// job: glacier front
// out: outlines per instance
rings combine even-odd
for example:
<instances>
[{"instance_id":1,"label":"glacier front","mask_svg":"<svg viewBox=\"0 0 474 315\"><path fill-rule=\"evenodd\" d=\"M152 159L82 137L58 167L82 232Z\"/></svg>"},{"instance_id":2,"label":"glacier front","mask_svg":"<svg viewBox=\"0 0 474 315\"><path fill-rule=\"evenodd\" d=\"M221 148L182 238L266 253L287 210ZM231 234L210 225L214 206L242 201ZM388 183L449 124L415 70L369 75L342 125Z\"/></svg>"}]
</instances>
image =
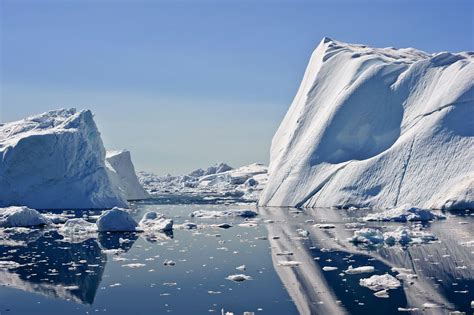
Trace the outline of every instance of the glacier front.
<instances>
[{"instance_id":1,"label":"glacier front","mask_svg":"<svg viewBox=\"0 0 474 315\"><path fill-rule=\"evenodd\" d=\"M129 206L122 193L110 177L105 162L106 152L92 114L89 110L77 111L73 109L62 109L48 112L21 120L0 125L0 207L11 206L26 206L37 209L58 209L111 208L115 206L125 207Z\"/></svg>"},{"instance_id":2,"label":"glacier front","mask_svg":"<svg viewBox=\"0 0 474 315\"><path fill-rule=\"evenodd\" d=\"M268 182L259 200L259 205L273 206L320 207L358 207L389 208L405 204L426 208L459 209L474 208L474 52L429 54L412 48L372 48L362 45L346 44L325 37L313 53L296 96L272 141Z\"/></svg>"}]
</instances>

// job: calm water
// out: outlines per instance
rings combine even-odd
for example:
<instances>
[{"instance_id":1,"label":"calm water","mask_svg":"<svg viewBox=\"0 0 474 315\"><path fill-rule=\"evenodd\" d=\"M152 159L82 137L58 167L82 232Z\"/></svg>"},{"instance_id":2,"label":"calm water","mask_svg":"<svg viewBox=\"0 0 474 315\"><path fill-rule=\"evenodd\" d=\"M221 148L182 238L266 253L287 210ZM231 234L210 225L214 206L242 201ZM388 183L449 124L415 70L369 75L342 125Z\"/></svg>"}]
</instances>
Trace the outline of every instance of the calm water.
<instances>
[{"instance_id":1,"label":"calm water","mask_svg":"<svg viewBox=\"0 0 474 315\"><path fill-rule=\"evenodd\" d=\"M229 218L206 220L190 218L189 213L196 210L252 209L250 205L236 206L194 204L178 205L149 203L134 204L136 219L151 210L162 212L179 224L188 220L198 224L198 229L190 230L175 229L173 234L144 235L140 234L106 234L86 239L65 240L55 229L22 230L0 235L0 261L11 261L19 264L0 269L0 314L85 314L90 313L129 314L220 314L222 309L240 314L246 311L258 314L334 314L346 312L363 314L400 314L399 308L418 307L417 313L446 313L449 309L472 313L471 302L474 298L474 270L473 265L474 245L473 216L469 212L461 216L448 214L448 219L424 226L439 240L427 244L371 248L356 246L347 241L359 227L358 218L366 213L359 211L320 209L304 211L282 208L258 209L257 224L246 224L244 219ZM373 291L359 285L359 280L373 274L346 275L342 272L350 265L354 267L368 265L376 267L374 274L397 274L392 267L410 269L418 278L402 281L403 286L389 291L389 298L376 298ZM244 273L253 279L237 283L226 279L228 275ZM369 223L365 225L389 230L403 225L399 223ZM333 229L321 229L313 225L320 222L335 224ZM209 225L226 222L232 225L228 230ZM162 263L168 258L176 262L175 266L166 266ZM297 262L297 266L286 266L285 261ZM246 271L235 270L240 265L246 265ZM327 266L338 268L330 271L322 271Z\"/></svg>"}]
</instances>

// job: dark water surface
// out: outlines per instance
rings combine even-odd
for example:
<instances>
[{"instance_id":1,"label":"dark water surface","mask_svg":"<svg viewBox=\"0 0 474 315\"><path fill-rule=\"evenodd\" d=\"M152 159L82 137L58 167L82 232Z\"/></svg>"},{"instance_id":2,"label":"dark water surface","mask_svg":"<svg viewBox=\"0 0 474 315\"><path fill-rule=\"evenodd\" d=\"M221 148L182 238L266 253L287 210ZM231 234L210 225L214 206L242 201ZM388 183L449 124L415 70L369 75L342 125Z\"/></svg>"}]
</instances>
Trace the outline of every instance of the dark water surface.
<instances>
[{"instance_id":1,"label":"dark water surface","mask_svg":"<svg viewBox=\"0 0 474 315\"><path fill-rule=\"evenodd\" d=\"M197 210L253 209L253 205L208 205L204 204L164 205L157 202L134 203L134 216L139 220L145 212L154 210L174 219L175 225L188 221L196 223L199 228L194 230L177 229L171 234L110 233L66 240L55 228L35 229L18 229L0 234L0 262L10 262L9 266L0 266L0 314L87 314L98 313L121 314L221 314L221 310L242 314L246 311L258 314L399 314L403 309L412 308L412 313L444 314L454 310L472 313L471 302L474 298L474 245L473 216L468 212L458 215L449 214L446 220L426 224L423 229L438 239L425 244L367 247L352 244L348 240L356 229L370 226L386 231L405 225L400 223L362 223L357 219L364 215L363 211L316 209L304 211L284 208L260 208L254 221L247 222L242 218L201 219L188 217L190 212ZM359 279L387 273L396 277L398 273L393 267L408 269L415 278L401 280L402 286L388 291L389 298L377 298L370 289L359 285ZM350 266L374 266L375 272L350 275L343 272ZM229 275L243 273L253 279L237 283L226 279ZM220 223L230 223L232 227L224 229L211 226ZM318 223L333 224L332 228L324 229L314 225ZM173 260L176 264L168 267L162 263L166 260ZM235 270L240 265L246 265L246 271ZM286 261L292 261L295 266L288 266ZM338 269L324 271L327 266Z\"/></svg>"}]
</instances>

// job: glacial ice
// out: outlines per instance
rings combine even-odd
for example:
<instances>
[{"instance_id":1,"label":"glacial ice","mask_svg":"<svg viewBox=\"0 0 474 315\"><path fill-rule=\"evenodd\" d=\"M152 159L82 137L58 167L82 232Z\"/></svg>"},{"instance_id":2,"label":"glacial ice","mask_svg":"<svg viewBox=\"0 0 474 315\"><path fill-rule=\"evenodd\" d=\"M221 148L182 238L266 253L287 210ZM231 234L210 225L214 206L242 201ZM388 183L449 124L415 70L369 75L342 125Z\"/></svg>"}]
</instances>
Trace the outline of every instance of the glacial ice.
<instances>
[{"instance_id":1,"label":"glacial ice","mask_svg":"<svg viewBox=\"0 0 474 315\"><path fill-rule=\"evenodd\" d=\"M256 163L244 166L234 169L224 163L220 163L205 170L201 169L196 170L187 175L171 176L173 175L159 176L152 173L142 172L138 173L139 181L150 195L169 194L181 194L193 196L200 196L206 199L220 197L230 200L232 198L240 198L247 201L256 201L259 195L266 183L267 177L267 167L261 164Z\"/></svg>"},{"instance_id":2,"label":"glacial ice","mask_svg":"<svg viewBox=\"0 0 474 315\"><path fill-rule=\"evenodd\" d=\"M132 232L136 231L137 223L132 217L129 212L124 209L114 207L113 209L105 211L102 213L96 223L99 232Z\"/></svg>"},{"instance_id":3,"label":"glacial ice","mask_svg":"<svg viewBox=\"0 0 474 315\"><path fill-rule=\"evenodd\" d=\"M374 291L386 290L391 289L395 289L401 286L401 284L399 280L398 280L394 277L388 274L383 274L385 275L374 275L368 278L364 278L359 281L360 285L368 288Z\"/></svg>"},{"instance_id":4,"label":"glacial ice","mask_svg":"<svg viewBox=\"0 0 474 315\"><path fill-rule=\"evenodd\" d=\"M87 110L79 111L72 109L60 109L29 117L21 120L0 125L0 206L22 205L37 209L58 209L111 208L115 206L126 207L127 203L109 177L105 163L105 150L91 111Z\"/></svg>"},{"instance_id":5,"label":"glacial ice","mask_svg":"<svg viewBox=\"0 0 474 315\"><path fill-rule=\"evenodd\" d=\"M12 207L0 208L0 227L6 228L11 227L22 227L39 226L46 225L51 223L51 221L37 211L24 206L19 207L15 206L10 206Z\"/></svg>"},{"instance_id":6,"label":"glacial ice","mask_svg":"<svg viewBox=\"0 0 474 315\"><path fill-rule=\"evenodd\" d=\"M429 54L415 49L377 48L343 43L325 37L313 53L296 96L272 141L268 183L259 198L259 205L269 206L324 207L368 207L378 209L392 208L404 204L422 208L464 209L473 207L474 149L474 69L473 54L469 52Z\"/></svg>"},{"instance_id":7,"label":"glacial ice","mask_svg":"<svg viewBox=\"0 0 474 315\"><path fill-rule=\"evenodd\" d=\"M162 214L152 211L144 214L143 218L142 218L138 224L139 229L149 233L152 232L167 232L172 231L173 227L173 219L166 219Z\"/></svg>"},{"instance_id":8,"label":"glacial ice","mask_svg":"<svg viewBox=\"0 0 474 315\"><path fill-rule=\"evenodd\" d=\"M148 193L144 189L139 182L132 161L130 152L126 150L119 151L106 151L106 165L109 171L109 175L114 183L118 188L126 200L137 200L146 199L150 197Z\"/></svg>"}]
</instances>

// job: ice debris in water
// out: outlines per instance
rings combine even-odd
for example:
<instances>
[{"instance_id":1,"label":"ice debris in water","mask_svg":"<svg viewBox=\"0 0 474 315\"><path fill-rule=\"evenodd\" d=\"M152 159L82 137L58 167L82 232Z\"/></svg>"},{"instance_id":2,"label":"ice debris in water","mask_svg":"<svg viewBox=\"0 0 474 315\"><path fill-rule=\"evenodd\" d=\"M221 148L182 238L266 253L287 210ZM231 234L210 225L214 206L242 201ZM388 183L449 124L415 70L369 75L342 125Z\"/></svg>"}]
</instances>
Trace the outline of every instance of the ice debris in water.
<instances>
[{"instance_id":1,"label":"ice debris in water","mask_svg":"<svg viewBox=\"0 0 474 315\"><path fill-rule=\"evenodd\" d=\"M113 209L103 212L100 216L96 223L98 228L98 232L119 232L136 231L137 223L128 212L124 209L114 207Z\"/></svg>"},{"instance_id":2,"label":"ice debris in water","mask_svg":"<svg viewBox=\"0 0 474 315\"><path fill-rule=\"evenodd\" d=\"M77 234L97 232L97 225L93 223L91 223L81 218L71 218L73 219L68 219L64 224L59 230L63 233L68 234Z\"/></svg>"},{"instance_id":3,"label":"ice debris in water","mask_svg":"<svg viewBox=\"0 0 474 315\"><path fill-rule=\"evenodd\" d=\"M251 277L244 274L233 274L235 275L230 275L225 279L230 280L236 282L242 282L246 280L250 280L252 279Z\"/></svg>"},{"instance_id":4,"label":"ice debris in water","mask_svg":"<svg viewBox=\"0 0 474 315\"><path fill-rule=\"evenodd\" d=\"M300 265L302 263L299 261L279 261L278 264L280 266L295 267Z\"/></svg>"},{"instance_id":5,"label":"ice debris in water","mask_svg":"<svg viewBox=\"0 0 474 315\"><path fill-rule=\"evenodd\" d=\"M254 211L250 210L225 210L221 211L209 210L198 210L191 213L190 216L193 217L207 219L211 218L232 217L236 217L251 218L256 216L258 214Z\"/></svg>"},{"instance_id":6,"label":"ice debris in water","mask_svg":"<svg viewBox=\"0 0 474 315\"><path fill-rule=\"evenodd\" d=\"M364 278L359 280L359 284L364 287L366 287L373 291L387 290L391 289L395 289L401 286L401 284L399 280L389 274L386 274L382 275L374 275L368 278Z\"/></svg>"},{"instance_id":7,"label":"ice debris in water","mask_svg":"<svg viewBox=\"0 0 474 315\"><path fill-rule=\"evenodd\" d=\"M51 223L51 221L37 211L29 208L25 206L17 207L19 206L10 206L12 207L0 208L0 227L18 227L39 226L46 225Z\"/></svg>"},{"instance_id":8,"label":"ice debris in water","mask_svg":"<svg viewBox=\"0 0 474 315\"><path fill-rule=\"evenodd\" d=\"M141 220L138 225L140 229L144 230L146 232L151 232L155 231L162 232L167 232L172 231L173 227L173 219L167 219L161 214L152 211L145 214Z\"/></svg>"},{"instance_id":9,"label":"ice debris in water","mask_svg":"<svg viewBox=\"0 0 474 315\"><path fill-rule=\"evenodd\" d=\"M372 266L362 266L354 268L350 265L347 270L343 271L347 274L357 274L366 273L370 273L374 272L375 268Z\"/></svg>"},{"instance_id":10,"label":"ice debris in water","mask_svg":"<svg viewBox=\"0 0 474 315\"><path fill-rule=\"evenodd\" d=\"M369 228L364 228L354 231L354 236L348 240L357 245L372 246L382 245L385 244L391 246L398 244L404 246L414 244L419 244L428 243L437 240L435 236L422 230L421 226L415 226L411 228L405 227L399 227L394 230L382 233L379 229Z\"/></svg>"},{"instance_id":11,"label":"ice debris in water","mask_svg":"<svg viewBox=\"0 0 474 315\"><path fill-rule=\"evenodd\" d=\"M321 269L324 271L334 271L338 269L338 267L330 266L325 266Z\"/></svg>"},{"instance_id":12,"label":"ice debris in water","mask_svg":"<svg viewBox=\"0 0 474 315\"><path fill-rule=\"evenodd\" d=\"M407 205L402 206L380 212L370 214L364 217L364 221L393 221L397 222L418 221L430 221L438 219L445 219L446 217L442 214L436 214L431 211L427 209L423 209L415 207L411 207Z\"/></svg>"},{"instance_id":13,"label":"ice debris in water","mask_svg":"<svg viewBox=\"0 0 474 315\"><path fill-rule=\"evenodd\" d=\"M0 270L3 269L13 269L17 268L21 266L19 263L12 261L0 261Z\"/></svg>"}]
</instances>

